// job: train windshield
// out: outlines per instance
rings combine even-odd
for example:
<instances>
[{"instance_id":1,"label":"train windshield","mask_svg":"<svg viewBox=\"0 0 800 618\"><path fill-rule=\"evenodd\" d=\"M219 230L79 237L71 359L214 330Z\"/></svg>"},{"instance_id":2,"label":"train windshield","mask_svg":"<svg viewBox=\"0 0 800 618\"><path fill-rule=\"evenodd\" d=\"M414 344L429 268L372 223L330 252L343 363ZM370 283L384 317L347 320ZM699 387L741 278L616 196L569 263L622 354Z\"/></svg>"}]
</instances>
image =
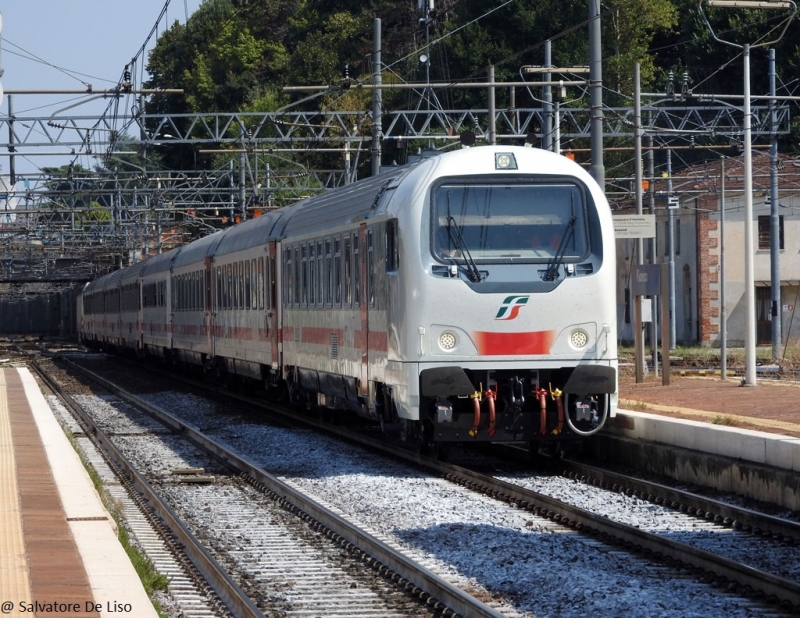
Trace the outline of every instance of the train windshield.
<instances>
[{"instance_id":1,"label":"train windshield","mask_svg":"<svg viewBox=\"0 0 800 618\"><path fill-rule=\"evenodd\" d=\"M580 186L567 182L554 183L476 184L453 183L441 185L434 190L432 208L433 254L444 261L464 259L477 262L538 261L548 262L555 258L561 261L578 261L590 251L587 231L585 194Z\"/></svg>"}]
</instances>

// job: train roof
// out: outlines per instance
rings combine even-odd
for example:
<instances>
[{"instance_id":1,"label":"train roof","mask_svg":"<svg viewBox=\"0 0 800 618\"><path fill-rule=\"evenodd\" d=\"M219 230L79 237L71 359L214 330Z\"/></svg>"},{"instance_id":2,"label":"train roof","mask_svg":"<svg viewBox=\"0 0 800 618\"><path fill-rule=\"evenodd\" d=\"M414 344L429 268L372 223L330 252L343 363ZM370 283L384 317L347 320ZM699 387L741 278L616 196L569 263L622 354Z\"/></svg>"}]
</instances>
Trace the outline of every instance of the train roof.
<instances>
[{"instance_id":1,"label":"train roof","mask_svg":"<svg viewBox=\"0 0 800 618\"><path fill-rule=\"evenodd\" d=\"M276 222L285 217L288 211L292 206L268 212L260 217L254 218L225 230L219 243L214 251L215 255L222 255L250 248L254 246L265 244L269 239L274 239L273 232Z\"/></svg>"},{"instance_id":2,"label":"train roof","mask_svg":"<svg viewBox=\"0 0 800 618\"><path fill-rule=\"evenodd\" d=\"M331 229L345 222L368 218L374 215L382 194L388 189L398 184L414 166L403 166L348 185L330 190L287 207L286 216L280 219L272 235L280 238Z\"/></svg>"},{"instance_id":3,"label":"train roof","mask_svg":"<svg viewBox=\"0 0 800 618\"><path fill-rule=\"evenodd\" d=\"M86 293L94 292L103 289L116 286L119 283L127 269L122 270L117 270L102 276L89 283L86 287L84 291Z\"/></svg>"},{"instance_id":4,"label":"train roof","mask_svg":"<svg viewBox=\"0 0 800 618\"><path fill-rule=\"evenodd\" d=\"M142 277L170 270L173 261L178 253L179 248L175 248L165 253L148 258L144 263L144 268L141 273Z\"/></svg>"},{"instance_id":5,"label":"train roof","mask_svg":"<svg viewBox=\"0 0 800 618\"><path fill-rule=\"evenodd\" d=\"M119 282L120 285L126 285L137 280L144 268L147 262L145 261L141 261L121 271L122 275Z\"/></svg>"},{"instance_id":6,"label":"train roof","mask_svg":"<svg viewBox=\"0 0 800 618\"><path fill-rule=\"evenodd\" d=\"M178 248L171 265L174 268L182 266L189 263L202 262L206 256L213 254L215 249L222 239L227 231L218 231Z\"/></svg>"}]
</instances>

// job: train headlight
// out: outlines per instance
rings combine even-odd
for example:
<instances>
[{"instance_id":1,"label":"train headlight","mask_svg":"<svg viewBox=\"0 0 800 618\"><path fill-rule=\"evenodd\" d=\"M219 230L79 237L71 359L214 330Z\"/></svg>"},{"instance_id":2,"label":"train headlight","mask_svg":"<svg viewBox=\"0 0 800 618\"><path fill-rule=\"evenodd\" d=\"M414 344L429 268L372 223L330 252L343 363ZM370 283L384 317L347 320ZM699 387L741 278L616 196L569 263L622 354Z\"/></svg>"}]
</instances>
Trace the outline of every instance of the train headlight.
<instances>
[{"instance_id":1,"label":"train headlight","mask_svg":"<svg viewBox=\"0 0 800 618\"><path fill-rule=\"evenodd\" d=\"M497 170L516 170L517 166L514 154L512 153L495 153L495 164Z\"/></svg>"},{"instance_id":2,"label":"train headlight","mask_svg":"<svg viewBox=\"0 0 800 618\"><path fill-rule=\"evenodd\" d=\"M444 350L450 350L454 348L457 342L455 334L448 332L444 332L440 334L438 342L440 347Z\"/></svg>"},{"instance_id":3,"label":"train headlight","mask_svg":"<svg viewBox=\"0 0 800 618\"><path fill-rule=\"evenodd\" d=\"M580 329L576 329L571 333L570 338L570 342L572 346L579 349L584 347L589 343L589 337L585 330Z\"/></svg>"}]
</instances>

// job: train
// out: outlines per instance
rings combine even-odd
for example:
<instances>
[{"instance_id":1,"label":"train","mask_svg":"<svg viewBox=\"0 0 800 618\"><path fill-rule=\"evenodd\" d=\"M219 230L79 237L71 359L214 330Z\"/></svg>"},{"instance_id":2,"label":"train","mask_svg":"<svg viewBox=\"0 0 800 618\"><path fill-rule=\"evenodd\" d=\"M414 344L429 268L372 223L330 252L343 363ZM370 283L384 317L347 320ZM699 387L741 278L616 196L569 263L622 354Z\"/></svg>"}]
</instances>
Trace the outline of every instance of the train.
<instances>
[{"instance_id":1,"label":"train","mask_svg":"<svg viewBox=\"0 0 800 618\"><path fill-rule=\"evenodd\" d=\"M126 353L200 371L211 380L248 383L304 409L344 415L380 428L408 444L429 448L469 442L521 442L552 449L596 434L617 411L618 367L616 324L616 252L611 210L601 188L579 164L562 155L527 146L485 145L443 152L304 199L87 282L78 296L77 318L79 339L90 348Z\"/></svg>"}]
</instances>

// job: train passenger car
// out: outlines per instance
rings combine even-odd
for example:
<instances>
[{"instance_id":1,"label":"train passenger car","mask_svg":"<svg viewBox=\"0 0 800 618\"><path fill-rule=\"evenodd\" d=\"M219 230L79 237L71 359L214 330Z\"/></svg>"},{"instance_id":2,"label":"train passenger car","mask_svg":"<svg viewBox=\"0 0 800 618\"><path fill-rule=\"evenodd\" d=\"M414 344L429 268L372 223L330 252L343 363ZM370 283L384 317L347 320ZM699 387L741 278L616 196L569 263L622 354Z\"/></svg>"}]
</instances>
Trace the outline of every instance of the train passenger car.
<instances>
[{"instance_id":1,"label":"train passenger car","mask_svg":"<svg viewBox=\"0 0 800 618\"><path fill-rule=\"evenodd\" d=\"M236 375L262 382L269 386L277 384L280 373L278 355L277 309L275 299L276 273L276 242L268 240L275 221L284 214L275 210L244 225L237 226L223 233L213 252L213 259L209 260L210 296L213 307L213 348L208 363L216 375Z\"/></svg>"},{"instance_id":2,"label":"train passenger car","mask_svg":"<svg viewBox=\"0 0 800 618\"><path fill-rule=\"evenodd\" d=\"M120 291L119 282L122 278L125 271L115 271L87 284L82 291L79 302L81 309L78 314L83 322L79 324L79 332L85 333L83 338L87 344L93 347L103 347L114 350L118 349L121 342L120 337Z\"/></svg>"},{"instance_id":3,"label":"train passenger car","mask_svg":"<svg viewBox=\"0 0 800 618\"><path fill-rule=\"evenodd\" d=\"M171 316L170 268L179 250L175 249L153 257L143 262L144 266L141 273L142 351L143 355L169 360L172 347Z\"/></svg>"},{"instance_id":4,"label":"train passenger car","mask_svg":"<svg viewBox=\"0 0 800 618\"><path fill-rule=\"evenodd\" d=\"M213 250L222 239L223 234L215 233L177 249L170 263L168 287L169 292L170 328L171 343L169 356L173 361L191 365L203 365L212 353L213 346L211 335L212 306L209 282L210 261Z\"/></svg>"},{"instance_id":5,"label":"train passenger car","mask_svg":"<svg viewBox=\"0 0 800 618\"><path fill-rule=\"evenodd\" d=\"M118 282L120 312L119 312L118 335L117 344L120 350L138 353L142 350L142 335L140 285L141 273L145 265L143 261L121 271L122 275Z\"/></svg>"},{"instance_id":6,"label":"train passenger car","mask_svg":"<svg viewBox=\"0 0 800 618\"><path fill-rule=\"evenodd\" d=\"M487 146L452 151L325 193L231 228L178 250L169 269L175 302L162 327L174 336L162 353L203 367L217 375L232 374L255 379L281 391L297 404L349 410L398 430L403 439L423 444L474 441L518 441L553 443L593 434L616 412L617 374L614 235L610 211L601 189L580 166L562 156L532 148ZM96 341L100 322L84 320L83 339ZM142 285L153 285L146 265L142 271Z\"/></svg>"}]
</instances>

